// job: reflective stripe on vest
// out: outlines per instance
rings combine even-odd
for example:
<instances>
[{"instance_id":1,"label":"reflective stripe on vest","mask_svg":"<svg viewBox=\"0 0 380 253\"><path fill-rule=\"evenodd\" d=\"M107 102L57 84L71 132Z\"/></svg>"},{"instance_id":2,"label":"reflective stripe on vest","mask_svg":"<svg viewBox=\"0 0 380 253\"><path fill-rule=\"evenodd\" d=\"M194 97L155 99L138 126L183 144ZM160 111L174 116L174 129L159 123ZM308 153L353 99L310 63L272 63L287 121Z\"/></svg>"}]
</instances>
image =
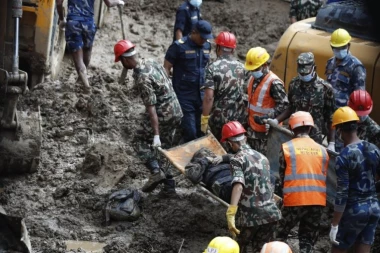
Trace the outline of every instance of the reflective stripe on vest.
<instances>
[{"instance_id":1,"label":"reflective stripe on vest","mask_svg":"<svg viewBox=\"0 0 380 253\"><path fill-rule=\"evenodd\" d=\"M249 124L252 129L257 132L266 132L265 125L261 125L256 123L253 118L255 115L260 116L268 114L274 111L275 103L274 99L270 96L270 92L271 86L274 80L280 80L274 73L270 71L261 81L253 92L253 87L254 79L252 76L249 80L248 90L249 102L248 110L249 118Z\"/></svg>"},{"instance_id":2,"label":"reflective stripe on vest","mask_svg":"<svg viewBox=\"0 0 380 253\"><path fill-rule=\"evenodd\" d=\"M311 139L309 138L295 138L293 140L283 144L283 149L287 166L285 172L284 187L283 191L284 195L284 206L294 206L317 205L326 206L326 175L329 159L328 155L325 149Z\"/></svg>"}]
</instances>

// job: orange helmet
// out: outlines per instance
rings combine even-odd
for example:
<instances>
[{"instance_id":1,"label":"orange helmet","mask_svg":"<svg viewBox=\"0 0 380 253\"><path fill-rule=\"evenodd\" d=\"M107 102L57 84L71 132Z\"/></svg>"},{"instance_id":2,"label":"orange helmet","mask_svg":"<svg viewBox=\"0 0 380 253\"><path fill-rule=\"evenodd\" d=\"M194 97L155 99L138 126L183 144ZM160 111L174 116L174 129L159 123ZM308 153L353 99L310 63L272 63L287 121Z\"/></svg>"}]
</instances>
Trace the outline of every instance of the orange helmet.
<instances>
[{"instance_id":1,"label":"orange helmet","mask_svg":"<svg viewBox=\"0 0 380 253\"><path fill-rule=\"evenodd\" d=\"M222 129L222 135L221 142L224 142L229 138L242 134L246 133L246 131L242 125L237 121L231 121L225 124L224 125Z\"/></svg>"},{"instance_id":2,"label":"orange helmet","mask_svg":"<svg viewBox=\"0 0 380 253\"><path fill-rule=\"evenodd\" d=\"M357 90L353 92L352 92L349 98L348 105L350 107L356 112L358 116L365 116L371 113L373 107L373 103L372 99L370 95L367 91L363 90Z\"/></svg>"},{"instance_id":3,"label":"orange helmet","mask_svg":"<svg viewBox=\"0 0 380 253\"><path fill-rule=\"evenodd\" d=\"M286 243L278 241L272 241L274 242L265 243L260 253L292 253L292 251L291 249Z\"/></svg>"},{"instance_id":4,"label":"orange helmet","mask_svg":"<svg viewBox=\"0 0 380 253\"><path fill-rule=\"evenodd\" d=\"M289 125L292 130L298 127L303 126L314 126L314 122L312 117L310 113L308 112L303 111L299 111L297 112L292 114L289 119Z\"/></svg>"},{"instance_id":5,"label":"orange helmet","mask_svg":"<svg viewBox=\"0 0 380 253\"><path fill-rule=\"evenodd\" d=\"M128 40L121 40L117 42L114 47L115 61L116 62L120 61L120 55L121 57L124 53L132 48L135 48L135 45L131 42ZM132 54L132 52L127 56L126 54L126 57L131 56L135 54L135 51L134 50Z\"/></svg>"}]
</instances>

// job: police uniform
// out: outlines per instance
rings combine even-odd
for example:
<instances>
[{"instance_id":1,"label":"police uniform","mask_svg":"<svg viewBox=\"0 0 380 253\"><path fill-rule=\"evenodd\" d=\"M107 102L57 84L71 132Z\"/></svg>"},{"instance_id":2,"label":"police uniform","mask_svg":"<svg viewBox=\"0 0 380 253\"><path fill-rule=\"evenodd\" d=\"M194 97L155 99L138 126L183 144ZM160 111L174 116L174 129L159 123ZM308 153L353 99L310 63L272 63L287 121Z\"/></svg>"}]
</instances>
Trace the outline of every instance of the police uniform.
<instances>
[{"instance_id":1,"label":"police uniform","mask_svg":"<svg viewBox=\"0 0 380 253\"><path fill-rule=\"evenodd\" d=\"M297 137L288 142L284 143L280 152L280 164L279 173L283 199L283 207L282 212L283 218L279 223L277 236L277 240L286 242L291 230L299 223L299 228L298 232L300 253L306 253L313 252L314 245L318 238L320 222L322 214L323 208L326 204L326 176L328 167L329 159L326 149L308 137Z\"/></svg>"},{"instance_id":2,"label":"police uniform","mask_svg":"<svg viewBox=\"0 0 380 253\"><path fill-rule=\"evenodd\" d=\"M336 159L336 165L337 185L334 211L343 213L342 217L339 223L336 240L340 244L332 246L341 249L349 249L355 242L363 244L372 245L374 241L375 230L380 216L380 210L376 192L375 181L376 173L380 175L380 150L374 145L366 141L361 141L347 145Z\"/></svg>"},{"instance_id":3,"label":"police uniform","mask_svg":"<svg viewBox=\"0 0 380 253\"><path fill-rule=\"evenodd\" d=\"M169 148L178 145L180 132L180 123L183 115L175 93L172 88L171 81L162 65L151 59L145 60L144 59L139 61L138 66L134 69L133 76L137 88L145 106L150 106L154 104L159 124L160 139L163 148ZM134 138L135 147L137 148L137 153L142 161L147 162L154 160L158 158L152 150L150 146L151 145L154 133L150 121L149 115L147 114L136 131Z\"/></svg>"},{"instance_id":4,"label":"police uniform","mask_svg":"<svg viewBox=\"0 0 380 253\"><path fill-rule=\"evenodd\" d=\"M215 137L219 140L221 139L221 131L224 124L230 121L239 121L244 126L247 122L247 112L244 97L246 95L245 76L245 72L244 65L238 61L231 55L221 55L220 57L206 68L206 80L203 88L214 89L214 99L208 123L211 131Z\"/></svg>"},{"instance_id":5,"label":"police uniform","mask_svg":"<svg viewBox=\"0 0 380 253\"><path fill-rule=\"evenodd\" d=\"M173 41L177 40L176 39L175 36L176 32L178 29L182 31L182 35L184 36L188 36L192 30L193 26L201 19L200 10L199 8L193 6L188 2L190 1L186 1L181 5L180 5L178 9L177 9L175 22L174 26L174 30Z\"/></svg>"},{"instance_id":6,"label":"police uniform","mask_svg":"<svg viewBox=\"0 0 380 253\"><path fill-rule=\"evenodd\" d=\"M273 188L270 181L270 172L269 161L265 156L251 148L248 144L243 144L236 154L231 159L232 184L239 183L243 185L243 190L238 204L239 208L237 215L237 228L241 231L237 239L242 253L251 252L259 252L265 243L270 241L273 237L277 221L281 219L281 212L278 208L274 200ZM248 251L248 246L252 246L252 251Z\"/></svg>"},{"instance_id":7,"label":"police uniform","mask_svg":"<svg viewBox=\"0 0 380 253\"><path fill-rule=\"evenodd\" d=\"M94 22L94 0L68 0L68 8L67 21L65 29L65 37L68 48L71 52L75 52L83 48L92 48L96 32L96 26Z\"/></svg>"},{"instance_id":8,"label":"police uniform","mask_svg":"<svg viewBox=\"0 0 380 253\"><path fill-rule=\"evenodd\" d=\"M202 110L203 91L199 88L202 87L205 81L205 68L210 58L211 43L206 42L201 46L199 46L192 41L187 35L181 39L174 42L169 48L166 53L165 59L173 65L173 74L172 81L174 90L177 95L184 116L182 120L182 125L184 141L187 142L202 136L200 125L200 121Z\"/></svg>"}]
</instances>

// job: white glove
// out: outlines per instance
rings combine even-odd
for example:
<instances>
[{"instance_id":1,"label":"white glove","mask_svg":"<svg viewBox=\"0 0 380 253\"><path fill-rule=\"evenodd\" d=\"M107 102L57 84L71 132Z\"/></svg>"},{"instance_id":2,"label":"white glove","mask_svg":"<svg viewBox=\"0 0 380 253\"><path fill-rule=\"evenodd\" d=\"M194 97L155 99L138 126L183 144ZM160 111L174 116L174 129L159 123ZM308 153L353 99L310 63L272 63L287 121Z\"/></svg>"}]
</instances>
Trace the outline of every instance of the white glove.
<instances>
[{"instance_id":1,"label":"white glove","mask_svg":"<svg viewBox=\"0 0 380 253\"><path fill-rule=\"evenodd\" d=\"M206 158L209 162L210 163L214 164L212 165L217 165L221 163L222 161L223 163L223 157L221 156L217 156L214 158L210 157L206 157Z\"/></svg>"},{"instance_id":2,"label":"white glove","mask_svg":"<svg viewBox=\"0 0 380 253\"><path fill-rule=\"evenodd\" d=\"M119 5L124 6L125 4L126 3L122 0L119 0L117 5Z\"/></svg>"},{"instance_id":3,"label":"white glove","mask_svg":"<svg viewBox=\"0 0 380 253\"><path fill-rule=\"evenodd\" d=\"M336 226L331 225L331 229L329 234L330 240L333 244L339 245L339 243L340 242L336 241L336 237L338 230L338 225Z\"/></svg>"},{"instance_id":4,"label":"white glove","mask_svg":"<svg viewBox=\"0 0 380 253\"><path fill-rule=\"evenodd\" d=\"M267 122L272 122L276 125L278 125L278 123L279 123L277 119L267 119ZM265 126L267 134L270 128L270 124L266 123Z\"/></svg>"},{"instance_id":5,"label":"white glove","mask_svg":"<svg viewBox=\"0 0 380 253\"><path fill-rule=\"evenodd\" d=\"M158 135L154 135L153 143L152 146L155 147L160 147L161 145L160 136Z\"/></svg>"},{"instance_id":6,"label":"white glove","mask_svg":"<svg viewBox=\"0 0 380 253\"><path fill-rule=\"evenodd\" d=\"M335 142L329 142L327 149L328 149L335 152Z\"/></svg>"},{"instance_id":7,"label":"white glove","mask_svg":"<svg viewBox=\"0 0 380 253\"><path fill-rule=\"evenodd\" d=\"M59 25L59 29L62 31L65 31L66 25L66 18L62 19L64 20L59 20L58 25Z\"/></svg>"}]
</instances>

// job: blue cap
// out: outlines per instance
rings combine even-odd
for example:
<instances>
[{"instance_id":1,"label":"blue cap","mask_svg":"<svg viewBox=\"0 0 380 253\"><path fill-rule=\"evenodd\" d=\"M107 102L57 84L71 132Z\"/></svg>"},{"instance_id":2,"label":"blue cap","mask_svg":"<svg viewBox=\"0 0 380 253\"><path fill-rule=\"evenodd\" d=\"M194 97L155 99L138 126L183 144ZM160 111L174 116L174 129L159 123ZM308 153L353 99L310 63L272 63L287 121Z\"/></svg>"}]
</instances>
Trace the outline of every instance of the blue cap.
<instances>
[{"instance_id":1,"label":"blue cap","mask_svg":"<svg viewBox=\"0 0 380 253\"><path fill-rule=\"evenodd\" d=\"M212 31L212 27L210 23L204 20L200 20L194 25L194 29L199 32L201 37L204 39L213 39Z\"/></svg>"}]
</instances>

